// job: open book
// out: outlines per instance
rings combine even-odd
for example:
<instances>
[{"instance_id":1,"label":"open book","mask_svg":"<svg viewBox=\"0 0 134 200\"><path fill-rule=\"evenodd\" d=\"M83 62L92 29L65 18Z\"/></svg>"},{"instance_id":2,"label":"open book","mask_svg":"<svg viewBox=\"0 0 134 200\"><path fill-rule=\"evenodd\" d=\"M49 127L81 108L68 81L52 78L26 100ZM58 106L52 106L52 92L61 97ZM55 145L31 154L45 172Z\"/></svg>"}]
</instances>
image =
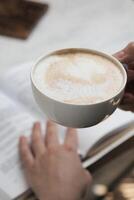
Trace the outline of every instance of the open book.
<instances>
[{"instance_id":1,"label":"open book","mask_svg":"<svg viewBox=\"0 0 134 200\"><path fill-rule=\"evenodd\" d=\"M30 136L31 132L31 128L33 124L36 120L41 121L45 128L45 123L46 117L39 109L34 100L32 93L30 81L30 72L32 64L30 63L11 69L0 76L0 199L5 200L13 199L26 191L28 187L23 175L23 168L20 161L19 157L18 148L18 140L21 134L22 135ZM99 153L95 154L96 148L97 148L110 138L115 135L114 133L124 129L125 128L134 123L134 113L124 111L117 109L113 115L106 120L99 124L93 127L89 128L82 129L78 129L79 145L79 152L84 158L87 154L90 158L87 162L83 162L83 166L86 167L94 162L113 148L128 138L132 137L134 135L133 131L129 131L127 135L125 134L121 136L119 140L114 140L112 144L107 146L104 151L99 151ZM61 142L63 142L65 135L65 127L59 126L59 137ZM92 154L90 156L90 150Z\"/></svg>"}]
</instances>

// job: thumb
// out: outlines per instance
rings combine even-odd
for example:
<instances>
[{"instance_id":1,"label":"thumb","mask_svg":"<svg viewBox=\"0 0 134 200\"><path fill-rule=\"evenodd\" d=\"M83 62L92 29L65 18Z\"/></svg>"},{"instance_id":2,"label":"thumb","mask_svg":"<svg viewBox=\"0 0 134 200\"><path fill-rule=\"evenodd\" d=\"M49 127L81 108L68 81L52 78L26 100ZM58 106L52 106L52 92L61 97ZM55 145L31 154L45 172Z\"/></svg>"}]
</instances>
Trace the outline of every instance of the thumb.
<instances>
[{"instance_id":1,"label":"thumb","mask_svg":"<svg viewBox=\"0 0 134 200\"><path fill-rule=\"evenodd\" d=\"M117 55L117 59L118 59L122 62L127 63L125 64L129 64L134 61L134 42L130 42L126 47L119 52L115 54L115 58Z\"/></svg>"},{"instance_id":2,"label":"thumb","mask_svg":"<svg viewBox=\"0 0 134 200\"><path fill-rule=\"evenodd\" d=\"M118 52L112 55L121 62L123 62L125 60L126 56L126 54L124 50L122 50Z\"/></svg>"}]
</instances>

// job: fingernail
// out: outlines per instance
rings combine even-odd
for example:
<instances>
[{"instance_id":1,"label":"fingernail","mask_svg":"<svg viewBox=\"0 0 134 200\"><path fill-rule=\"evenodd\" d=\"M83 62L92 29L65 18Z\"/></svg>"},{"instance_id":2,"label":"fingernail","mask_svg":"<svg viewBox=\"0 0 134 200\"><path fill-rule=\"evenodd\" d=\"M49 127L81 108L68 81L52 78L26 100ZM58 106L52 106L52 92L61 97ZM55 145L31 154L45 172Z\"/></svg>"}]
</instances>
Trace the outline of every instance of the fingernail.
<instances>
[{"instance_id":1,"label":"fingernail","mask_svg":"<svg viewBox=\"0 0 134 200\"><path fill-rule=\"evenodd\" d=\"M56 123L50 120L48 120L47 123L48 126L56 125L54 124Z\"/></svg>"},{"instance_id":2,"label":"fingernail","mask_svg":"<svg viewBox=\"0 0 134 200\"><path fill-rule=\"evenodd\" d=\"M21 145L22 144L24 140L24 136L20 136L18 144Z\"/></svg>"},{"instance_id":3,"label":"fingernail","mask_svg":"<svg viewBox=\"0 0 134 200\"><path fill-rule=\"evenodd\" d=\"M21 141L25 140L25 136L21 136L20 139Z\"/></svg>"},{"instance_id":4,"label":"fingernail","mask_svg":"<svg viewBox=\"0 0 134 200\"><path fill-rule=\"evenodd\" d=\"M35 122L33 126L36 127L40 126L40 122Z\"/></svg>"},{"instance_id":5,"label":"fingernail","mask_svg":"<svg viewBox=\"0 0 134 200\"><path fill-rule=\"evenodd\" d=\"M117 53L118 58L123 58L125 56L125 52L124 51L120 51L122 52Z\"/></svg>"},{"instance_id":6,"label":"fingernail","mask_svg":"<svg viewBox=\"0 0 134 200\"><path fill-rule=\"evenodd\" d=\"M51 125L51 121L49 119L47 122L47 126L50 126Z\"/></svg>"}]
</instances>

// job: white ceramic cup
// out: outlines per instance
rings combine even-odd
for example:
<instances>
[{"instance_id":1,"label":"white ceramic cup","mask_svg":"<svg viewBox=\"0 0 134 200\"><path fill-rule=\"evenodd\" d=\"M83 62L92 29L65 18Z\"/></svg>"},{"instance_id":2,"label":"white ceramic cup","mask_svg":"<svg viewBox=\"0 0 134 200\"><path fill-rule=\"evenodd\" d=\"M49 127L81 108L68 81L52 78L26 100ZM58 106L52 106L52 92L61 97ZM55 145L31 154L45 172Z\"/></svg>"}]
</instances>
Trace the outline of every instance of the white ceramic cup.
<instances>
[{"instance_id":1,"label":"white ceramic cup","mask_svg":"<svg viewBox=\"0 0 134 200\"><path fill-rule=\"evenodd\" d=\"M73 48L75 49L64 49L56 51L50 54L39 59L34 66L32 70L31 75L32 88L35 99L37 103L43 112L46 114L48 118L57 123L67 127L81 128L88 127L95 125L99 123L108 117L115 111L119 104L124 93L125 86L127 81L127 75L125 70L123 66L118 60L111 56L101 52L95 50L87 49L79 49ZM66 52L77 52L94 53L106 58L112 61L118 67L119 67L122 73L123 79L124 80L121 88L119 92L117 93L111 98L102 102L93 104L83 105L77 105L60 102L49 97L40 91L40 90L37 86L34 79L34 72L40 62L49 56L57 54L63 53Z\"/></svg>"}]
</instances>

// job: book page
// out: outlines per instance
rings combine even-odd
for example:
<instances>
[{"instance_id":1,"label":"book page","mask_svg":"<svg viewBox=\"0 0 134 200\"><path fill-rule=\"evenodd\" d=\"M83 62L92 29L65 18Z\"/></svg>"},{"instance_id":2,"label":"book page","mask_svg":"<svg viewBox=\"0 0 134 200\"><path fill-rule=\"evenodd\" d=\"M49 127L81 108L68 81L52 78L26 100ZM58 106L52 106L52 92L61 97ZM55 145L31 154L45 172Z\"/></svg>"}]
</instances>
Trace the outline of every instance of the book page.
<instances>
[{"instance_id":1,"label":"book page","mask_svg":"<svg viewBox=\"0 0 134 200\"><path fill-rule=\"evenodd\" d=\"M20 108L18 104L14 102L1 92L0 93L0 189L1 187L0 194L0 200L1 198L1 191L3 191L3 197L5 192L9 197L14 198L23 192L27 189L27 185L23 176L23 168L22 168L19 156L18 147L19 138L22 134L28 136L31 134L31 128L33 124L36 120L36 118L32 116L25 110ZM1 199L4 200L3 198Z\"/></svg>"},{"instance_id":2,"label":"book page","mask_svg":"<svg viewBox=\"0 0 134 200\"><path fill-rule=\"evenodd\" d=\"M23 64L5 72L0 76L0 90L1 88L4 92L5 93L16 101L17 101L25 107L31 112L37 115L38 115L38 117L42 116L44 117L46 116L42 113L41 112L34 99L32 92L30 76L30 73L33 63L26 63L28 64Z\"/></svg>"}]
</instances>

